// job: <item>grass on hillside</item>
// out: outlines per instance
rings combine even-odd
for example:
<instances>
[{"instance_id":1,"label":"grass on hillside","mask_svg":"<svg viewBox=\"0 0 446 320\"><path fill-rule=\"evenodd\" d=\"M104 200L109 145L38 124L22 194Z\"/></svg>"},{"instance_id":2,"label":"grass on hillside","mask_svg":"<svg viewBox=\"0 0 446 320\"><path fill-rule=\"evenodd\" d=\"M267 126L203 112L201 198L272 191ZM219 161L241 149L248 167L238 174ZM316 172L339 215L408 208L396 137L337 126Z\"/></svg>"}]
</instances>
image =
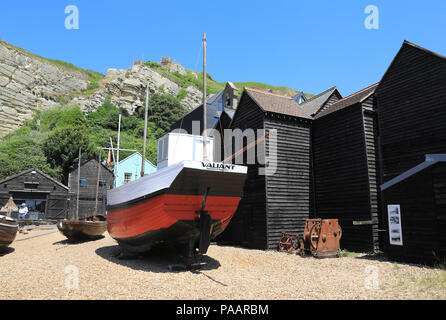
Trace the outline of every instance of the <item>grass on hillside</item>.
<instances>
[{"instance_id":1,"label":"grass on hillside","mask_svg":"<svg viewBox=\"0 0 446 320\"><path fill-rule=\"evenodd\" d=\"M31 168L37 168L61 182L64 173L60 167L52 167L43 150L43 146L48 137L54 132L59 129L74 127L81 127L91 144L94 151L99 147L110 147L110 136L116 148L117 136L117 116L121 111L113 105L104 105L95 112L91 112L86 117L78 106L63 105L44 111L38 111L32 119L25 122L21 128L3 137L0 141L0 180ZM130 116L123 114L122 121L120 143L120 147L124 149L132 149L142 153L143 141L144 121L135 115ZM157 151L157 138L163 134L153 123L149 122L146 154L148 159L155 164ZM119 158L123 159L134 152L121 152ZM104 151L103 159L108 155Z\"/></svg>"},{"instance_id":2,"label":"grass on hillside","mask_svg":"<svg viewBox=\"0 0 446 320\"><path fill-rule=\"evenodd\" d=\"M189 86L193 86L201 91L203 88L203 73L187 70L186 69L187 75L182 75L177 72L172 73L167 70L162 68L159 63L148 61L144 64L155 70L165 77L178 84L182 88L186 88ZM274 93L280 94L288 96L293 96L298 93L296 90L283 86L274 86L257 82L232 82L239 90L239 95L241 95L244 87L248 87L265 91L270 90ZM224 89L226 82L217 82L207 73L207 94L214 94ZM306 93L307 97L310 98L314 95Z\"/></svg>"}]
</instances>

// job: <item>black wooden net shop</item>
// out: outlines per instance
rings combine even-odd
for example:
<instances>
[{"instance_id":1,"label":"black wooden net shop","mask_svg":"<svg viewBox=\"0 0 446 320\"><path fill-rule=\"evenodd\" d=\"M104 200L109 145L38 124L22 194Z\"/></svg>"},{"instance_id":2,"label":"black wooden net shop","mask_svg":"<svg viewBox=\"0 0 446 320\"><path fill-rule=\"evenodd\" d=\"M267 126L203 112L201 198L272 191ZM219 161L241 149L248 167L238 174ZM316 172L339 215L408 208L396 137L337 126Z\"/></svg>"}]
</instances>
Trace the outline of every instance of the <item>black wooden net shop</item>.
<instances>
[{"instance_id":1,"label":"black wooden net shop","mask_svg":"<svg viewBox=\"0 0 446 320\"><path fill-rule=\"evenodd\" d=\"M384 249L390 256L407 261L425 261L431 263L444 256L444 204L442 203L444 195L444 161L441 155L446 154L446 57L433 52L409 42L405 41L383 77L375 93L375 99L379 128L378 132L382 192L382 228L387 231L383 233ZM398 237L398 226L389 225L389 212L393 217L393 221L397 221L399 212L401 220L401 237Z\"/></svg>"},{"instance_id":2,"label":"black wooden net shop","mask_svg":"<svg viewBox=\"0 0 446 320\"><path fill-rule=\"evenodd\" d=\"M341 247L356 251L372 251L379 248L378 233L379 197L379 190L377 166L376 117L373 105L373 94L377 86L375 84L340 100L339 100L315 116L312 125L312 156L314 184L314 217L321 218L338 219L343 231L341 241Z\"/></svg>"},{"instance_id":3,"label":"black wooden net shop","mask_svg":"<svg viewBox=\"0 0 446 320\"><path fill-rule=\"evenodd\" d=\"M244 195L233 218L224 234L224 238L232 243L260 249L276 249L283 231L294 232L303 229L310 212L310 119L292 98L252 89L245 88L243 92L237 109L231 124L231 128L244 131L249 128L254 130L263 129L267 132L272 129L277 129L277 159L275 165L277 169L274 175L259 175L259 169L265 161L257 159L255 164L248 164L246 154L243 158L244 164L248 166L248 175L244 190ZM270 150L269 139L255 147ZM249 142L245 141L244 146Z\"/></svg>"},{"instance_id":4,"label":"black wooden net shop","mask_svg":"<svg viewBox=\"0 0 446 320\"><path fill-rule=\"evenodd\" d=\"M67 208L68 187L59 182L37 169L33 168L12 176L0 181L0 206L5 205L11 196L18 207L23 203L27 205L29 212L26 216L27 220L48 219L63 219ZM17 218L17 213L13 214L12 218Z\"/></svg>"},{"instance_id":5,"label":"black wooden net shop","mask_svg":"<svg viewBox=\"0 0 446 320\"><path fill-rule=\"evenodd\" d=\"M107 190L113 188L114 177L113 172L104 165L99 163L97 160L93 159L81 165L80 176L80 181L78 181L78 170L77 168L71 171L69 175L69 180L68 184L70 189L69 200L69 209L67 213L67 218L72 219L76 216L78 182L79 184L79 208L77 212L79 218L93 217L96 204L96 193L98 194L97 201L97 208L96 215L106 217L106 194ZM99 171L99 188L97 188L98 178L98 166L100 166Z\"/></svg>"}]
</instances>

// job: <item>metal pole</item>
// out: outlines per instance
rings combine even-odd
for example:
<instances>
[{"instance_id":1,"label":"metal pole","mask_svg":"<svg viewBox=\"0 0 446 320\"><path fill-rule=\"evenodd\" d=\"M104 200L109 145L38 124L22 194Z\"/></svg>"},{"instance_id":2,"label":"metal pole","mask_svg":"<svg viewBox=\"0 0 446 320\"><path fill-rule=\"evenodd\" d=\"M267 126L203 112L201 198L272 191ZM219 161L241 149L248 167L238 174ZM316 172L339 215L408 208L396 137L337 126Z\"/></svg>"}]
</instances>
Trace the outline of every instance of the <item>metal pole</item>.
<instances>
[{"instance_id":1,"label":"metal pole","mask_svg":"<svg viewBox=\"0 0 446 320\"><path fill-rule=\"evenodd\" d=\"M113 159L114 167L114 171L113 169L114 175L114 181L113 186L116 187L116 163L115 158L113 144L111 136L110 138L111 150Z\"/></svg>"},{"instance_id":2,"label":"metal pole","mask_svg":"<svg viewBox=\"0 0 446 320\"><path fill-rule=\"evenodd\" d=\"M206 134L207 124L207 107L206 86L206 37L206 33L204 33L203 40L203 134L203 161L208 161L207 152L207 138Z\"/></svg>"},{"instance_id":3,"label":"metal pole","mask_svg":"<svg viewBox=\"0 0 446 320\"><path fill-rule=\"evenodd\" d=\"M116 180L118 180L119 172L119 154L120 140L120 136L121 118L121 114L119 114L118 132L117 150L116 168Z\"/></svg>"},{"instance_id":4,"label":"metal pole","mask_svg":"<svg viewBox=\"0 0 446 320\"><path fill-rule=\"evenodd\" d=\"M93 217L96 217L97 211L98 201L99 183L100 178L101 160L102 151L103 150L99 149L99 159L97 175L96 193L95 201L95 205L93 215Z\"/></svg>"},{"instance_id":5,"label":"metal pole","mask_svg":"<svg viewBox=\"0 0 446 320\"><path fill-rule=\"evenodd\" d=\"M146 146L147 130L148 110L148 106L149 88L147 84L146 90L146 94L145 111L144 129L143 142L143 150L142 159L141 172L140 177L143 177L145 172L145 166L146 150Z\"/></svg>"},{"instance_id":6,"label":"metal pole","mask_svg":"<svg viewBox=\"0 0 446 320\"><path fill-rule=\"evenodd\" d=\"M77 196L76 213L75 219L77 222L79 215L79 202L80 184L80 179L81 161L81 146L79 149L78 172L78 176L77 187Z\"/></svg>"}]
</instances>

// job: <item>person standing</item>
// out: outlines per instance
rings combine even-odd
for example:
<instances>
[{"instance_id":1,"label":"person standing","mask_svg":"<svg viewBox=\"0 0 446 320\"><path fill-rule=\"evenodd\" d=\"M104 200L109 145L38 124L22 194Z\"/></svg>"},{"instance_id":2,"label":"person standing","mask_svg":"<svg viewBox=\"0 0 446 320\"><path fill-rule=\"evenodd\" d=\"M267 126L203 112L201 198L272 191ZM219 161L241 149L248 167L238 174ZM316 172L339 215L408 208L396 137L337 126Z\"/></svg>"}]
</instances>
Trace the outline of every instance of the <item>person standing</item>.
<instances>
[{"instance_id":1,"label":"person standing","mask_svg":"<svg viewBox=\"0 0 446 320\"><path fill-rule=\"evenodd\" d=\"M22 203L19 209L19 219L25 219L25 218L28 213L28 208L26 204L27 203Z\"/></svg>"}]
</instances>

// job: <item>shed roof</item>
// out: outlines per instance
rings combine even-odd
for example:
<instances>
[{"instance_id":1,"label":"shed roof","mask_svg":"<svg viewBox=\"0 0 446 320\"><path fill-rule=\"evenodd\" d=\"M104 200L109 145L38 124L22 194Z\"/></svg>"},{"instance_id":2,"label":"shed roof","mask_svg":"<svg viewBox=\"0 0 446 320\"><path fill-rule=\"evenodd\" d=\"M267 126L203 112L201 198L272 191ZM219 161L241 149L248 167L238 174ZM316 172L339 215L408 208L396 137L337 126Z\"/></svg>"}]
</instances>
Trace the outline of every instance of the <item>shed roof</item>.
<instances>
[{"instance_id":1,"label":"shed roof","mask_svg":"<svg viewBox=\"0 0 446 320\"><path fill-rule=\"evenodd\" d=\"M97 163L100 162L96 159L91 159L81 164L81 168L82 167L89 163L93 161ZM102 162L101 161L101 166L108 171L113 174L113 170L109 168ZM78 167L77 166L73 169L69 171L71 172L68 172L71 174L76 171L77 171Z\"/></svg>"},{"instance_id":2,"label":"shed roof","mask_svg":"<svg viewBox=\"0 0 446 320\"><path fill-rule=\"evenodd\" d=\"M315 116L315 119L322 117L340 110L358 103L362 102L375 92L375 90L380 83L376 83L372 85L350 95L337 101L319 114Z\"/></svg>"},{"instance_id":3,"label":"shed roof","mask_svg":"<svg viewBox=\"0 0 446 320\"><path fill-rule=\"evenodd\" d=\"M312 118L309 116L302 110L294 99L290 97L278 94L268 92L256 89L250 88L245 87L245 91L256 103L263 111L271 112L303 118L310 119Z\"/></svg>"},{"instance_id":4,"label":"shed roof","mask_svg":"<svg viewBox=\"0 0 446 320\"><path fill-rule=\"evenodd\" d=\"M15 175L8 177L0 181L0 184L2 184L6 182L16 178L20 176L31 172L34 171L38 173L51 181L56 184L65 189L69 190L69 188L60 182L51 177L38 169L34 168L31 168Z\"/></svg>"},{"instance_id":5,"label":"shed roof","mask_svg":"<svg viewBox=\"0 0 446 320\"><path fill-rule=\"evenodd\" d=\"M446 162L446 154L427 154L424 162L410 169L396 177L381 185L381 191L383 191L391 187L396 184L409 178L419 172L439 162Z\"/></svg>"},{"instance_id":6,"label":"shed roof","mask_svg":"<svg viewBox=\"0 0 446 320\"><path fill-rule=\"evenodd\" d=\"M335 86L315 96L300 104L301 109L308 115L313 115L317 113L320 109L327 101L337 89L337 87Z\"/></svg>"}]
</instances>

